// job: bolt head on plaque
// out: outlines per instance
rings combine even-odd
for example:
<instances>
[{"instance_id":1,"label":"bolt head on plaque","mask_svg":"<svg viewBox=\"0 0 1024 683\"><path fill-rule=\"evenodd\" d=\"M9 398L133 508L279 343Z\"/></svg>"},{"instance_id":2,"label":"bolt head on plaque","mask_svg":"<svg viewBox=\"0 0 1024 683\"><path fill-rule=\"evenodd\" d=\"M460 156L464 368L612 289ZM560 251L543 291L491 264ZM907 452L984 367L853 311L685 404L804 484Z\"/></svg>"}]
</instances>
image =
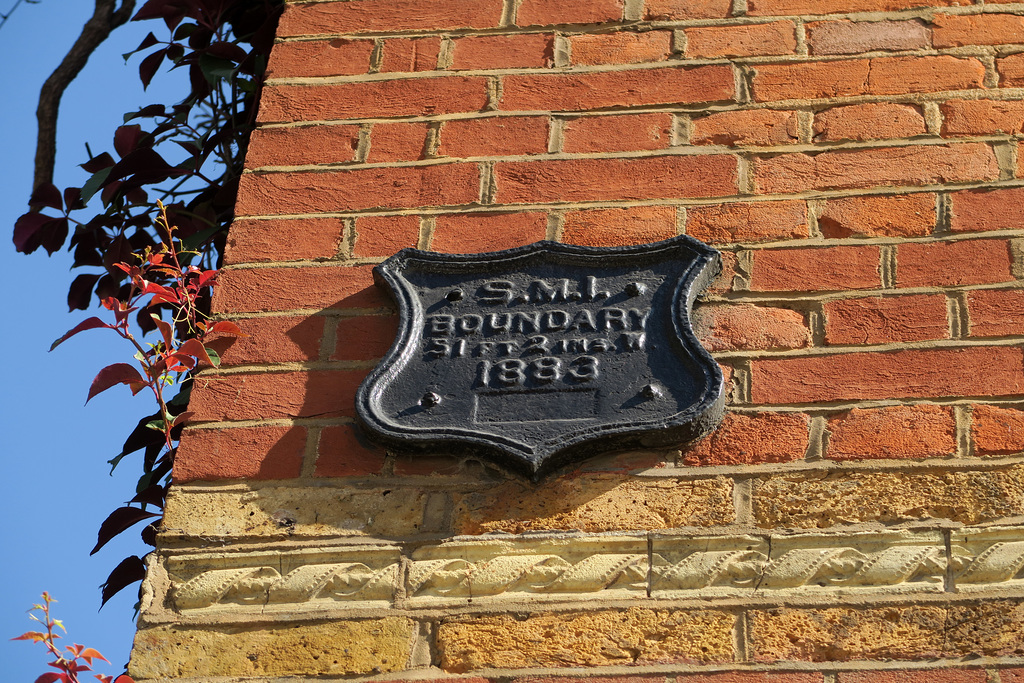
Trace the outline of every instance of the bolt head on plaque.
<instances>
[{"instance_id":1,"label":"bolt head on plaque","mask_svg":"<svg viewBox=\"0 0 1024 683\"><path fill-rule=\"evenodd\" d=\"M360 386L356 399L357 416L370 437L392 449L407 452L473 452L500 465L537 478L560 465L611 450L682 445L704 436L719 424L725 406L721 369L695 338L689 321L693 301L721 269L719 252L692 238L682 236L661 242L631 247L584 247L545 241L506 251L454 256L406 248L373 269L378 285L385 287L399 306L399 334L387 355Z\"/></svg>"}]
</instances>

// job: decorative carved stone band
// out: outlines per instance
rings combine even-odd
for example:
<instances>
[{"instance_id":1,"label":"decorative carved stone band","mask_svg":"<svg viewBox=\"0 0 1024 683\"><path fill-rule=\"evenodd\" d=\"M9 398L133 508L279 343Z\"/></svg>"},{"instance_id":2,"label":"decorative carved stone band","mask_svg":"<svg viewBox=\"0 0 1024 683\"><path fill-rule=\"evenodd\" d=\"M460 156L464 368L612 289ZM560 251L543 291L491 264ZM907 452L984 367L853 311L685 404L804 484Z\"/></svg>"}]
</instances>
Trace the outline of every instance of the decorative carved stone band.
<instances>
[{"instance_id":1,"label":"decorative carved stone band","mask_svg":"<svg viewBox=\"0 0 1024 683\"><path fill-rule=\"evenodd\" d=\"M839 535L803 534L771 538L752 536L675 537L669 536L541 538L523 537L510 540L466 539L417 548L403 554L399 547L366 546L251 554L234 553L173 556L167 563L171 582L167 605L178 610L215 609L222 604L268 606L315 602L343 603L349 607L432 607L505 600L563 600L593 593L604 599L649 596L656 598L727 597L760 592L814 594L942 591L947 563L944 537L938 531L862 533ZM1019 527L955 532L952 538L953 579L958 590L976 590L1004 586L1024 586L1024 541Z\"/></svg>"}]
</instances>

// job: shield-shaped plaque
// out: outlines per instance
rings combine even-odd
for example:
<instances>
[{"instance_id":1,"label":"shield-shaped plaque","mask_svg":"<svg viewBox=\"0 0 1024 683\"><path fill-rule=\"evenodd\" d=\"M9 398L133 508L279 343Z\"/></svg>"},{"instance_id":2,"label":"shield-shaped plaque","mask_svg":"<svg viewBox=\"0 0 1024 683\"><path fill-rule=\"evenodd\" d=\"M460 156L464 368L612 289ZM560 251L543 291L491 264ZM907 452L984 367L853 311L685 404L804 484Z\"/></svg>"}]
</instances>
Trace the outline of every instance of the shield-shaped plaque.
<instances>
[{"instance_id":1,"label":"shield-shaped plaque","mask_svg":"<svg viewBox=\"0 0 1024 683\"><path fill-rule=\"evenodd\" d=\"M406 248L373 269L378 283L386 287L399 306L399 335L387 355L357 390L357 414L369 435L392 449L436 452L471 451L536 478L557 466L598 453L632 447L661 447L692 441L718 426L724 408L721 369L695 338L688 319L692 302L722 268L718 252L684 235L662 242L630 247L592 248L545 241L505 251L467 255L448 255Z\"/></svg>"}]
</instances>

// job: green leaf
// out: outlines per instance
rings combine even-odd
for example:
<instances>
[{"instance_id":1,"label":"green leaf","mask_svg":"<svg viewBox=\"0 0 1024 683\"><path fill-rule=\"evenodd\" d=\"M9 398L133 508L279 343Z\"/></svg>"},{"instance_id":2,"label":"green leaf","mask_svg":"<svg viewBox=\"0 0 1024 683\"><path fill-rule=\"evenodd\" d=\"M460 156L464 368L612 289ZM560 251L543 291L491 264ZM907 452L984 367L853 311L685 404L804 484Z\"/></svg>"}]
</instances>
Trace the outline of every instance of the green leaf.
<instances>
[{"instance_id":1,"label":"green leaf","mask_svg":"<svg viewBox=\"0 0 1024 683\"><path fill-rule=\"evenodd\" d=\"M82 188L81 193L81 199L83 203L88 203L89 201L101 187L109 175L113 166L99 170L92 175Z\"/></svg>"},{"instance_id":2,"label":"green leaf","mask_svg":"<svg viewBox=\"0 0 1024 683\"><path fill-rule=\"evenodd\" d=\"M163 432L165 427L165 421L159 418L146 423L146 427L147 427L156 431Z\"/></svg>"},{"instance_id":3,"label":"green leaf","mask_svg":"<svg viewBox=\"0 0 1024 683\"><path fill-rule=\"evenodd\" d=\"M235 74L236 65L230 60L210 56L205 54L200 56L199 61L200 68L207 81L212 85L216 84L218 80L231 78Z\"/></svg>"},{"instance_id":4,"label":"green leaf","mask_svg":"<svg viewBox=\"0 0 1024 683\"><path fill-rule=\"evenodd\" d=\"M213 349L209 347L204 347L211 362L214 367L219 367L221 363L220 355Z\"/></svg>"}]
</instances>

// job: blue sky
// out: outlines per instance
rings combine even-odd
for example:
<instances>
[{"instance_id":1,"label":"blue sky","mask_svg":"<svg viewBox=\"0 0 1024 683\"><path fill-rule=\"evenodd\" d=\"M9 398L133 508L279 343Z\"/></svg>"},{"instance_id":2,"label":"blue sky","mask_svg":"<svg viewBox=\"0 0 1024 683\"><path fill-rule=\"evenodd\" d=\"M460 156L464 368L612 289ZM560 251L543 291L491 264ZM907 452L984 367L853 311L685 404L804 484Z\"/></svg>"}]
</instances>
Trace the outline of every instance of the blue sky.
<instances>
[{"instance_id":1,"label":"blue sky","mask_svg":"<svg viewBox=\"0 0 1024 683\"><path fill-rule=\"evenodd\" d=\"M5 101L0 108L0 227L0 283L6 299L0 346L4 367L0 401L0 539L3 561L0 565L0 652L6 681L31 683L46 668L43 647L9 639L33 627L26 612L45 589L59 601L54 611L70 630L68 640L98 648L114 665L97 669L103 673L119 673L128 656L135 627L131 610L137 597L133 588L126 589L99 612L99 585L121 558L146 550L133 530L90 557L98 526L110 511L132 497L140 454L126 458L111 478L106 461L113 457L139 418L154 409L142 395L135 399L119 386L83 405L92 376L107 363L130 360L130 351L118 337L101 329L84 333L48 354L50 343L89 314L79 311L68 313L64 297L73 274L67 253L47 257L42 249L29 257L15 252L10 238L15 219L25 211L32 177L35 136L35 109L40 86L63 56L92 12L93 3L80 0L44 0L36 5L23 4L0 30L0 60ZM177 79L162 73L145 94L137 79L137 57L126 66L120 54L134 49L149 29L158 32L164 25L147 22L118 28L94 56L62 100L55 182L60 187L83 184L86 176L76 165L86 159L85 142L97 153L111 149L112 135L123 113L147 104L178 99L174 94L162 96ZM6 12L15 0L0 0L0 11Z\"/></svg>"}]
</instances>

